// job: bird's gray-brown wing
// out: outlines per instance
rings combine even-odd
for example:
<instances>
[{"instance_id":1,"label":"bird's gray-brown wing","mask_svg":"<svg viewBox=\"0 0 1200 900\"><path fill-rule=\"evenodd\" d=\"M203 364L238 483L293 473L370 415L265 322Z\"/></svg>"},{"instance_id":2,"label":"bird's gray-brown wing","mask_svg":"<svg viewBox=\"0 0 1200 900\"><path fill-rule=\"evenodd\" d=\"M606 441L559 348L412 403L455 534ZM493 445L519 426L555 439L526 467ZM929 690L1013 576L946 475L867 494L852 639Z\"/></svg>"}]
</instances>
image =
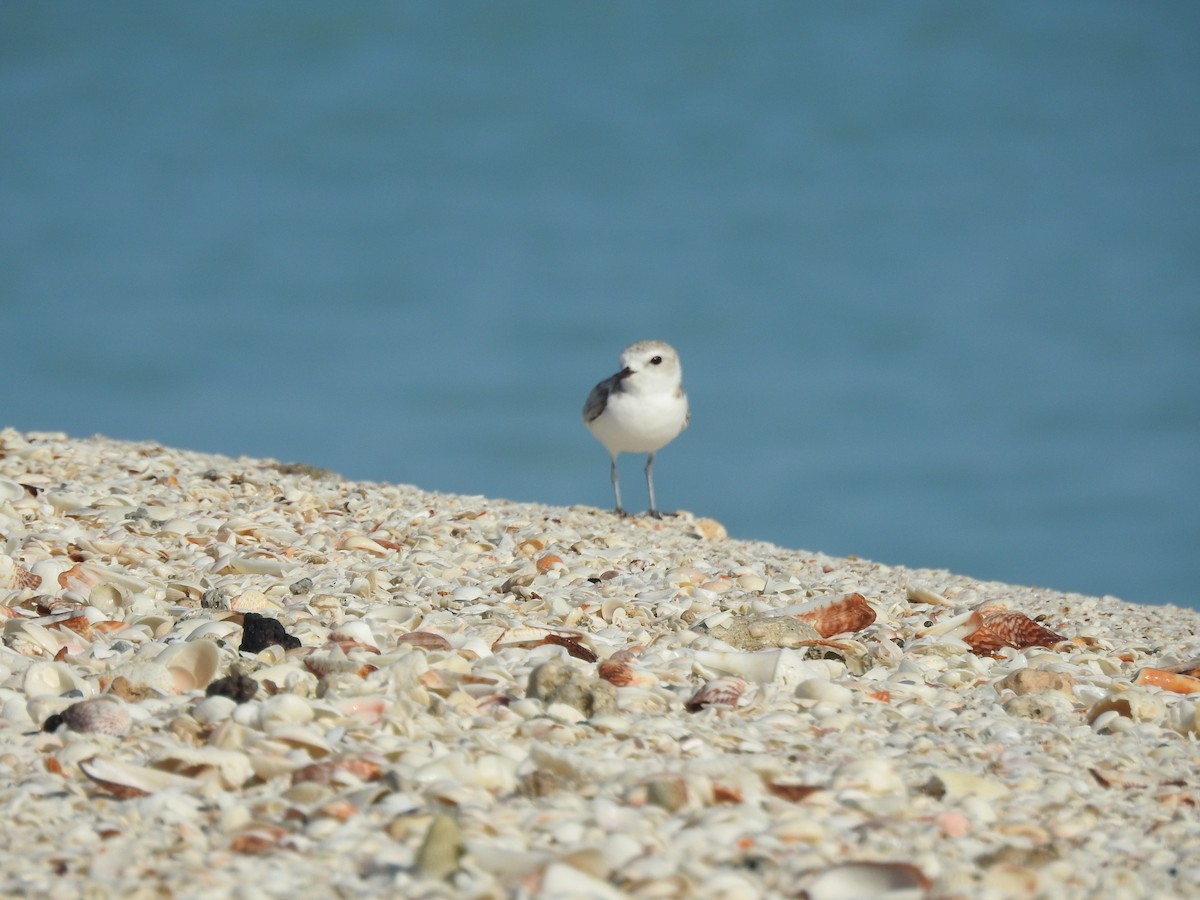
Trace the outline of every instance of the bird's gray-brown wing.
<instances>
[{"instance_id":1,"label":"bird's gray-brown wing","mask_svg":"<svg viewBox=\"0 0 1200 900\"><path fill-rule=\"evenodd\" d=\"M585 403L583 417L585 423L591 423L603 413L607 405L610 394L622 390L621 381L627 374L624 370L600 382L592 389Z\"/></svg>"}]
</instances>

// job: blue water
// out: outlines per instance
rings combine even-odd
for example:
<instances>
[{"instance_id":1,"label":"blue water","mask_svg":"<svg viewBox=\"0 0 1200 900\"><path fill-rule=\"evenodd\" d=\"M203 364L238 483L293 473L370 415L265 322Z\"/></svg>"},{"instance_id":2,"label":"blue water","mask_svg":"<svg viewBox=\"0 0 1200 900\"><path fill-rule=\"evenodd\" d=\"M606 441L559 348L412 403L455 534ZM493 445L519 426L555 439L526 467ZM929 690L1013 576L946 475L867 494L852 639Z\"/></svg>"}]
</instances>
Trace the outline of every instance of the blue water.
<instances>
[{"instance_id":1,"label":"blue water","mask_svg":"<svg viewBox=\"0 0 1200 900\"><path fill-rule=\"evenodd\" d=\"M630 340L658 336L681 350L693 424L656 462L659 505L716 517L737 537L1146 602L1200 605L1200 3L1099 1L1044 4L518 3L203 4L10 2L0 6L0 318L5 378L0 424L161 442L185 448L311 462L352 477L557 504L610 505L607 457L578 419L584 398ZM644 508L639 459L622 458L627 505Z\"/></svg>"}]
</instances>

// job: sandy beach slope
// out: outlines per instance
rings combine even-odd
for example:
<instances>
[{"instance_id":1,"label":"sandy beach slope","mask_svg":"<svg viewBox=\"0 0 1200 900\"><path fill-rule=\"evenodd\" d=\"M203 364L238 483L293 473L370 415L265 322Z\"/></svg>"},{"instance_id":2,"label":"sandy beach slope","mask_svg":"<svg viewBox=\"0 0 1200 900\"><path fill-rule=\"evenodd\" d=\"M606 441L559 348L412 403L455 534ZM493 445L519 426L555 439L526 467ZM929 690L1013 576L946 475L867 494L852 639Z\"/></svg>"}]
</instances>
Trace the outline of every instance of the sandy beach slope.
<instances>
[{"instance_id":1,"label":"sandy beach slope","mask_svg":"<svg viewBox=\"0 0 1200 900\"><path fill-rule=\"evenodd\" d=\"M1200 615L1182 608L1141 606L730 539L718 523L685 512L660 522L585 507L555 508L344 480L314 467L8 429L0 433L0 800L9 850L0 863L0 893L25 896L788 897L1197 897L1200 875Z\"/></svg>"}]
</instances>

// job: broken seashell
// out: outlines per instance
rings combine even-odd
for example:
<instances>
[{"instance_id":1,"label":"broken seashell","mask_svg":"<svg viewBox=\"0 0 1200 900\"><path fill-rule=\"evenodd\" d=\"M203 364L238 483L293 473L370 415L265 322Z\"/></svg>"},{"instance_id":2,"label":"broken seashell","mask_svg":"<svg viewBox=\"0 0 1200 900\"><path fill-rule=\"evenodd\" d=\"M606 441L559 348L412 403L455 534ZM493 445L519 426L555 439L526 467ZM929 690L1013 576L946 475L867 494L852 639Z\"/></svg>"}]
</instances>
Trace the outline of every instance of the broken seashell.
<instances>
[{"instance_id":1,"label":"broken seashell","mask_svg":"<svg viewBox=\"0 0 1200 900\"><path fill-rule=\"evenodd\" d=\"M572 636L552 633L545 636L541 643L561 646L565 648L570 656L589 662L594 662L598 659L594 652L581 644L579 639Z\"/></svg>"},{"instance_id":2,"label":"broken seashell","mask_svg":"<svg viewBox=\"0 0 1200 900\"><path fill-rule=\"evenodd\" d=\"M1164 669L1148 668L1142 668L1137 674L1134 680L1135 684L1146 686L1155 686L1174 693L1187 694L1200 692L1200 678L1181 673L1171 672Z\"/></svg>"},{"instance_id":3,"label":"broken seashell","mask_svg":"<svg viewBox=\"0 0 1200 900\"><path fill-rule=\"evenodd\" d=\"M53 658L65 645L66 636L49 630L40 624L26 619L13 618L6 621L3 628L3 639L5 644L15 652L23 656L47 656Z\"/></svg>"},{"instance_id":4,"label":"broken seashell","mask_svg":"<svg viewBox=\"0 0 1200 900\"><path fill-rule=\"evenodd\" d=\"M818 598L804 604L793 614L795 618L813 625L822 638L828 638L838 634L854 632L866 627L876 620L877 614L860 593L848 593L841 597Z\"/></svg>"},{"instance_id":5,"label":"broken seashell","mask_svg":"<svg viewBox=\"0 0 1200 900\"><path fill-rule=\"evenodd\" d=\"M953 602L942 595L921 585L909 582L906 586L906 596L909 602L922 603L938 606L954 606Z\"/></svg>"},{"instance_id":6,"label":"broken seashell","mask_svg":"<svg viewBox=\"0 0 1200 900\"><path fill-rule=\"evenodd\" d=\"M306 724L315 717L315 712L308 701L294 694L287 693L276 695L262 702L259 712L260 727L268 732L273 728L285 725Z\"/></svg>"},{"instance_id":7,"label":"broken seashell","mask_svg":"<svg viewBox=\"0 0 1200 900\"><path fill-rule=\"evenodd\" d=\"M251 612L260 613L264 611L277 612L282 606L260 591L254 590L249 590L244 592L230 602L229 608L238 612Z\"/></svg>"},{"instance_id":8,"label":"broken seashell","mask_svg":"<svg viewBox=\"0 0 1200 900\"><path fill-rule=\"evenodd\" d=\"M719 522L710 518L702 518L694 522L694 534L702 540L711 541L725 540L728 536L726 528Z\"/></svg>"},{"instance_id":9,"label":"broken seashell","mask_svg":"<svg viewBox=\"0 0 1200 900\"><path fill-rule=\"evenodd\" d=\"M248 830L237 835L231 840L229 848L231 852L246 855L258 855L270 852L276 849L283 838L287 836L287 830L280 826L259 826Z\"/></svg>"},{"instance_id":10,"label":"broken seashell","mask_svg":"<svg viewBox=\"0 0 1200 900\"><path fill-rule=\"evenodd\" d=\"M325 649L308 653L302 660L306 669L320 678L357 672L363 666L359 661L350 659L340 644L332 643Z\"/></svg>"},{"instance_id":11,"label":"broken seashell","mask_svg":"<svg viewBox=\"0 0 1200 900\"><path fill-rule=\"evenodd\" d=\"M89 593L88 598L89 605L105 612L110 612L119 608L123 608L129 605L131 593L127 589L112 582L103 582L93 587Z\"/></svg>"},{"instance_id":12,"label":"broken seashell","mask_svg":"<svg viewBox=\"0 0 1200 900\"><path fill-rule=\"evenodd\" d=\"M627 686L633 683L636 677L632 666L627 662L620 659L610 658L599 663L598 670L599 677L618 687Z\"/></svg>"},{"instance_id":13,"label":"broken seashell","mask_svg":"<svg viewBox=\"0 0 1200 900\"><path fill-rule=\"evenodd\" d=\"M361 534L350 534L342 541L342 549L353 551L363 551L378 557L389 557L394 555L394 551L374 540Z\"/></svg>"},{"instance_id":14,"label":"broken seashell","mask_svg":"<svg viewBox=\"0 0 1200 900\"><path fill-rule=\"evenodd\" d=\"M201 785L196 780L154 768L138 766L107 757L93 757L80 763L80 768L88 778L105 788L118 799L124 799L151 794L166 790L192 791Z\"/></svg>"},{"instance_id":15,"label":"broken seashell","mask_svg":"<svg viewBox=\"0 0 1200 900\"><path fill-rule=\"evenodd\" d=\"M873 898L879 900L921 897L933 887L933 881L914 865L903 862L853 862L835 865L805 873L801 879L802 888L799 895L804 900L849 900L853 898Z\"/></svg>"},{"instance_id":16,"label":"broken seashell","mask_svg":"<svg viewBox=\"0 0 1200 900\"><path fill-rule=\"evenodd\" d=\"M38 661L29 666L24 673L23 689L27 697L51 696L58 697L70 691L79 691L85 695L94 693L94 688L76 674L72 667L62 662Z\"/></svg>"},{"instance_id":17,"label":"broken seashell","mask_svg":"<svg viewBox=\"0 0 1200 900\"><path fill-rule=\"evenodd\" d=\"M739 677L727 676L709 680L695 692L685 705L685 709L689 712L696 712L708 706L716 706L733 707L737 706L747 687L747 682Z\"/></svg>"},{"instance_id":18,"label":"broken seashell","mask_svg":"<svg viewBox=\"0 0 1200 900\"><path fill-rule=\"evenodd\" d=\"M812 794L824 790L821 786L774 782L769 780L766 785L769 792L773 795L787 801L797 803L802 801Z\"/></svg>"},{"instance_id":19,"label":"broken seashell","mask_svg":"<svg viewBox=\"0 0 1200 900\"><path fill-rule=\"evenodd\" d=\"M10 502L22 499L25 495L25 488L19 483L8 478L0 477L0 502Z\"/></svg>"},{"instance_id":20,"label":"broken seashell","mask_svg":"<svg viewBox=\"0 0 1200 900\"><path fill-rule=\"evenodd\" d=\"M337 708L343 713L353 717L368 725L374 725L379 723L388 707L388 701L382 697L351 697L339 702Z\"/></svg>"},{"instance_id":21,"label":"broken seashell","mask_svg":"<svg viewBox=\"0 0 1200 900\"><path fill-rule=\"evenodd\" d=\"M236 789L245 784L254 774L248 755L244 752L213 747L190 747L174 743L155 758L153 771L173 773L186 776L189 781L211 780L214 776L225 789Z\"/></svg>"},{"instance_id":22,"label":"broken seashell","mask_svg":"<svg viewBox=\"0 0 1200 900\"><path fill-rule=\"evenodd\" d=\"M737 676L756 683L769 683L774 682L787 686L794 685L807 678L817 677L834 678L846 672L846 665L834 660L806 660L804 652L788 649L778 649L749 652L713 651L696 650L692 654L692 658L699 666Z\"/></svg>"},{"instance_id":23,"label":"broken seashell","mask_svg":"<svg viewBox=\"0 0 1200 900\"><path fill-rule=\"evenodd\" d=\"M445 637L431 632L415 631L400 635L397 639L397 644L414 646L426 650L451 650L452 646Z\"/></svg>"},{"instance_id":24,"label":"broken seashell","mask_svg":"<svg viewBox=\"0 0 1200 900\"><path fill-rule=\"evenodd\" d=\"M292 773L292 783L297 784L309 782L327 785L374 781L382 777L383 771L381 765L373 760L361 757L345 757L313 763L296 770Z\"/></svg>"},{"instance_id":25,"label":"broken seashell","mask_svg":"<svg viewBox=\"0 0 1200 900\"><path fill-rule=\"evenodd\" d=\"M42 582L41 576L35 574L19 565L14 564L11 579L12 587L18 590L33 590L39 588Z\"/></svg>"},{"instance_id":26,"label":"broken seashell","mask_svg":"<svg viewBox=\"0 0 1200 900\"><path fill-rule=\"evenodd\" d=\"M220 652L215 643L204 639L198 639L174 644L158 656L155 662L166 666L172 677L176 693L184 693L205 688L213 680L219 669L220 663Z\"/></svg>"},{"instance_id":27,"label":"broken seashell","mask_svg":"<svg viewBox=\"0 0 1200 900\"><path fill-rule=\"evenodd\" d=\"M531 648L542 644L547 634L546 630L525 626L521 626L510 629L493 641L492 648L494 652L509 648Z\"/></svg>"},{"instance_id":28,"label":"broken seashell","mask_svg":"<svg viewBox=\"0 0 1200 900\"><path fill-rule=\"evenodd\" d=\"M64 585L60 584L59 577L72 568L72 562L56 557L41 560L31 566L29 570L31 574L39 579L38 587L41 591L55 594L63 589Z\"/></svg>"},{"instance_id":29,"label":"broken seashell","mask_svg":"<svg viewBox=\"0 0 1200 900\"><path fill-rule=\"evenodd\" d=\"M1095 726L1098 718L1106 713L1115 712L1118 716L1138 722L1158 722L1166 716L1166 705L1161 695L1134 688L1125 690L1114 691L1094 704L1089 710L1086 716L1087 724Z\"/></svg>"},{"instance_id":30,"label":"broken seashell","mask_svg":"<svg viewBox=\"0 0 1200 900\"><path fill-rule=\"evenodd\" d=\"M100 684L102 689L130 702L138 702L152 696L169 696L175 693L176 684L169 670L165 667L153 662L145 663L135 661L113 672L101 677Z\"/></svg>"}]
</instances>

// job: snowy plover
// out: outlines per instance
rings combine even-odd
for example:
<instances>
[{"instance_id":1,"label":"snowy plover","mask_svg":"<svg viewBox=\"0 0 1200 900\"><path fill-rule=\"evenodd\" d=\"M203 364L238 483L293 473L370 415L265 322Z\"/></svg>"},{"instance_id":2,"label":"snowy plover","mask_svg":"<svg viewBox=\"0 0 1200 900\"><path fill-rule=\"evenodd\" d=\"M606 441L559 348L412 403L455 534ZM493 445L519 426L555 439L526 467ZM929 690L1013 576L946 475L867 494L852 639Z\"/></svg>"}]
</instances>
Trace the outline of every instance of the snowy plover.
<instances>
[{"instance_id":1,"label":"snowy plover","mask_svg":"<svg viewBox=\"0 0 1200 900\"><path fill-rule=\"evenodd\" d=\"M679 357L675 350L664 342L651 340L634 343L621 352L621 370L597 384L588 396L583 412L583 419L590 431L605 447L611 457L611 474L617 513L624 515L620 494L617 458L621 452L648 453L645 469L650 504L649 513L654 518L662 518L655 504L652 470L655 453L672 440L689 424L689 405L682 386Z\"/></svg>"}]
</instances>

